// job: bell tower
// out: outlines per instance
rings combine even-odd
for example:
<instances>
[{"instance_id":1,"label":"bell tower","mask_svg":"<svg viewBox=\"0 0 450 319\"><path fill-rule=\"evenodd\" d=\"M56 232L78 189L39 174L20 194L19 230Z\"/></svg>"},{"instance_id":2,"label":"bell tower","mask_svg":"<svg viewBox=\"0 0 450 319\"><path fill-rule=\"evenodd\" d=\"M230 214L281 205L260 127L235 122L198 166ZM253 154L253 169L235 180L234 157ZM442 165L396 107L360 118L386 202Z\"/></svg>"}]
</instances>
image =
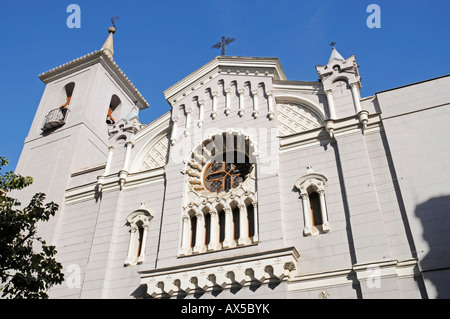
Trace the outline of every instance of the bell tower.
<instances>
[{"instance_id":1,"label":"bell tower","mask_svg":"<svg viewBox=\"0 0 450 319\"><path fill-rule=\"evenodd\" d=\"M60 205L59 214L63 209L66 189L72 185L81 172L94 169L98 175L102 175L108 156L109 136L108 131L113 128L115 122L124 118L131 112L137 112L150 106L113 60L114 56L113 37L116 31L115 27L110 27L108 36L101 49L90 53L39 75L40 79L44 82L45 88L27 137L15 172L25 176L33 176L34 183L16 195L25 203L37 192L45 192L48 201L54 201ZM55 229L52 223L56 223L57 217L50 220L44 233L53 237Z\"/></svg>"}]
</instances>

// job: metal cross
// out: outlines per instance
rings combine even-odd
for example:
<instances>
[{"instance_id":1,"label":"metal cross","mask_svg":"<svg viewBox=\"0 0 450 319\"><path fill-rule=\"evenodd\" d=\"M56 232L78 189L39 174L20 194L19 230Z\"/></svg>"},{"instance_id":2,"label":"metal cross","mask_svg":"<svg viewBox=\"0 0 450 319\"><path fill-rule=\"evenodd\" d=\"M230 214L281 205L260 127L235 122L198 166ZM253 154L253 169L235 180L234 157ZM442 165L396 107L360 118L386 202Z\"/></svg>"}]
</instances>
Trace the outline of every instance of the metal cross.
<instances>
[{"instance_id":1,"label":"metal cross","mask_svg":"<svg viewBox=\"0 0 450 319\"><path fill-rule=\"evenodd\" d=\"M211 47L213 48L217 48L217 49L221 48L221 55L224 56L225 54L225 46L229 44L234 41L235 41L235 38L225 38L225 36L222 36L221 41Z\"/></svg>"}]
</instances>

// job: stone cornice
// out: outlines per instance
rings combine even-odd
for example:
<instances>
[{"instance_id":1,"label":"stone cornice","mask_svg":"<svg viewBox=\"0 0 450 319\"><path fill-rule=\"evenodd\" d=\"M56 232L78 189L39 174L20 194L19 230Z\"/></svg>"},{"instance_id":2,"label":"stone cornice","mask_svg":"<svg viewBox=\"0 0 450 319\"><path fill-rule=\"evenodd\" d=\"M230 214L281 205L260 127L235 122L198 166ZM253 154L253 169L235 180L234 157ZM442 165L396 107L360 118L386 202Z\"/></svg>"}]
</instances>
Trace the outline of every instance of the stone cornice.
<instances>
[{"instance_id":1,"label":"stone cornice","mask_svg":"<svg viewBox=\"0 0 450 319\"><path fill-rule=\"evenodd\" d=\"M163 183L165 174L164 168L158 168L150 170L134 173L130 173L126 172L126 180L123 188L126 190L144 186L145 185L155 183ZM95 199L99 194L99 181L93 182L66 189L65 196L66 204L75 204L83 201ZM101 177L101 184L102 192L111 192L120 190L120 177L118 173L114 173L107 176Z\"/></svg>"},{"instance_id":2,"label":"stone cornice","mask_svg":"<svg viewBox=\"0 0 450 319\"><path fill-rule=\"evenodd\" d=\"M104 51L95 51L59 66L39 75L39 78L46 84L77 71L99 63L103 66L120 85L124 89L126 93L134 98L138 101L137 105L140 109L144 109L150 106L141 94L129 79L112 59L107 56Z\"/></svg>"},{"instance_id":3,"label":"stone cornice","mask_svg":"<svg viewBox=\"0 0 450 319\"><path fill-rule=\"evenodd\" d=\"M141 283L147 285L147 293L154 298L159 298L165 294L172 296L195 293L199 290L208 291L212 291L216 289L228 289L239 286L248 286L258 282L261 284L273 281L286 281L296 276L298 271L297 262L299 255L297 250L293 247L237 257L218 259L200 263L193 263L167 268L144 271L140 271Z\"/></svg>"},{"instance_id":4,"label":"stone cornice","mask_svg":"<svg viewBox=\"0 0 450 319\"><path fill-rule=\"evenodd\" d=\"M288 289L290 292L299 291L309 291L314 290L336 288L342 286L358 283L362 284L369 279L373 279L374 275L374 269L378 270L379 279L392 278L409 278L421 275L417 267L417 260L413 259L407 259L405 260L388 260L376 261L369 263L352 265L352 268L344 269L339 269L327 272L304 274L299 275L289 280L288 285Z\"/></svg>"},{"instance_id":5,"label":"stone cornice","mask_svg":"<svg viewBox=\"0 0 450 319\"><path fill-rule=\"evenodd\" d=\"M326 132L324 126L316 129L308 131L280 137L280 152L281 154L305 148L318 146L319 145L324 145L332 141ZM341 119L334 121L335 137L361 133L360 124L357 118L353 116ZM378 132L382 127L380 114L370 114L368 120L368 127L365 131L365 135Z\"/></svg>"},{"instance_id":6,"label":"stone cornice","mask_svg":"<svg viewBox=\"0 0 450 319\"><path fill-rule=\"evenodd\" d=\"M304 93L317 94L325 94L322 83L318 82L306 81L280 81L278 80L273 82L273 86L274 90L280 91L284 90L295 91Z\"/></svg>"},{"instance_id":7,"label":"stone cornice","mask_svg":"<svg viewBox=\"0 0 450 319\"><path fill-rule=\"evenodd\" d=\"M95 171L104 169L106 167L106 163L107 162L95 165L85 168L75 171L71 173L71 177L73 177L85 174L90 173Z\"/></svg>"}]
</instances>

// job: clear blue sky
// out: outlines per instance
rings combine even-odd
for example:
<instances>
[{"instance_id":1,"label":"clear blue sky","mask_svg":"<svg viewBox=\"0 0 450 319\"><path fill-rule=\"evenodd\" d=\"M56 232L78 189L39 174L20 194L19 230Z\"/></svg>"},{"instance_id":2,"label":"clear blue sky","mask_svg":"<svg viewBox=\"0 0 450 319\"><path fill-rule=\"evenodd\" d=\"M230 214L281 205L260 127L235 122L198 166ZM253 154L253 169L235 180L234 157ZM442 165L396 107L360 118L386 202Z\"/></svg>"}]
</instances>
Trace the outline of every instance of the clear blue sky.
<instances>
[{"instance_id":1,"label":"clear blue sky","mask_svg":"<svg viewBox=\"0 0 450 319\"><path fill-rule=\"evenodd\" d=\"M45 86L38 78L39 74L91 52L100 49L107 36L111 17L118 16L115 38L115 61L150 104L150 108L140 113L140 120L146 124L170 110L162 92L181 79L219 55L221 51L210 48L224 35L237 39L227 49L227 55L246 56L278 57L289 80L317 81L316 65L326 64L331 51L330 42L337 42L336 48L345 58L355 54L359 65L363 83L362 96L370 96L380 91L440 76L450 74L450 0L415 1L389 0L322 0L318 1L290 0L211 0L197 1L167 0L163 1L109 0L38 0L0 0L0 21L1 39L0 62L0 103L2 122L2 137L0 141L0 156L6 156L10 161L9 169L15 169L27 134ZM71 2L81 7L81 28L68 29L66 22L68 15L66 8ZM365 11L372 2L381 7L381 29L370 29L365 22L370 14Z\"/></svg>"}]
</instances>

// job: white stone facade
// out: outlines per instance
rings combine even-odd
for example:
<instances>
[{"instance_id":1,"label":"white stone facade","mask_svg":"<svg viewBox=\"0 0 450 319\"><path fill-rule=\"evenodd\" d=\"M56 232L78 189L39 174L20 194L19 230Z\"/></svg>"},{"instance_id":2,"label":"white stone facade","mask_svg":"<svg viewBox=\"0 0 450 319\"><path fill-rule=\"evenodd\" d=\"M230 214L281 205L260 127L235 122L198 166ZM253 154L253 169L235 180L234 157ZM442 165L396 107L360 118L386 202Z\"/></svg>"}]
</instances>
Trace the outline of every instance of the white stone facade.
<instances>
[{"instance_id":1,"label":"white stone facade","mask_svg":"<svg viewBox=\"0 0 450 319\"><path fill-rule=\"evenodd\" d=\"M443 77L384 92L365 98L360 97L361 81L355 57L344 59L334 50L328 65L317 67L319 82L288 81L277 58L217 57L164 92L172 110L148 125L141 124L136 114L150 106L112 60L114 50L95 52L41 75L46 87L24 147L16 172L34 177L35 184L16 195L25 202L35 192L42 191L61 206L58 214L40 229L43 234L58 249L57 259L68 269L75 264L79 272L66 272L66 282L50 291L52 298L430 298L449 297L450 263L446 252L450 227L446 213L449 204L450 154L446 124L450 118L450 76ZM67 83L74 83L67 118L60 126L41 131L45 116L65 102ZM238 172L224 167L216 177L223 191L215 192L205 180L209 165L223 157L226 164L239 163L239 155L248 164ZM115 124L107 124L105 120L112 105ZM73 276L79 276L81 285L72 285Z\"/></svg>"}]
</instances>

